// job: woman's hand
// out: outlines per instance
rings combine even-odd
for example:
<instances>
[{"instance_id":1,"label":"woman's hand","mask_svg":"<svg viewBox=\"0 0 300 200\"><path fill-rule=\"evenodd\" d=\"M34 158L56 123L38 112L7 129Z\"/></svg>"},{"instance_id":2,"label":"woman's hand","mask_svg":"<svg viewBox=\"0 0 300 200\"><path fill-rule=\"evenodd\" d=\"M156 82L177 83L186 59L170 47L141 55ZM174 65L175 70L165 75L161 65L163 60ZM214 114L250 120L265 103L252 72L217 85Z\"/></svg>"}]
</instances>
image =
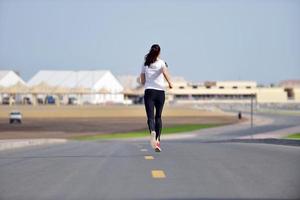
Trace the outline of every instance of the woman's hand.
<instances>
[{"instance_id":1,"label":"woman's hand","mask_svg":"<svg viewBox=\"0 0 300 200\"><path fill-rule=\"evenodd\" d=\"M173 87L173 85L171 81L170 76L166 67L163 67L162 70L164 76L169 85L169 88L172 89Z\"/></svg>"}]
</instances>

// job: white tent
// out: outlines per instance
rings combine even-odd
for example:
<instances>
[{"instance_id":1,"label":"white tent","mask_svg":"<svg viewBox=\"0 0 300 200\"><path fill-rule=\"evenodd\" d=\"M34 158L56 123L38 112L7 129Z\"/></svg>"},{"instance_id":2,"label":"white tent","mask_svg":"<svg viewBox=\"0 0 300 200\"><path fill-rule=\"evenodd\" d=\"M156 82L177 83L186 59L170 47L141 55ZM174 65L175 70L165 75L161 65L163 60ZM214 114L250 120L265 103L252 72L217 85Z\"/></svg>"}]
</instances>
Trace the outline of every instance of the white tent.
<instances>
[{"instance_id":1,"label":"white tent","mask_svg":"<svg viewBox=\"0 0 300 200\"><path fill-rule=\"evenodd\" d=\"M25 85L26 84L21 77L14 72L15 71L9 70L0 70L0 86L4 87L8 87L14 85L18 83L20 83Z\"/></svg>"},{"instance_id":2,"label":"white tent","mask_svg":"<svg viewBox=\"0 0 300 200\"><path fill-rule=\"evenodd\" d=\"M137 75L118 75L117 77L118 79L121 83L123 85L124 89L135 89L139 87L140 85L137 81L137 80L139 76Z\"/></svg>"},{"instance_id":3,"label":"white tent","mask_svg":"<svg viewBox=\"0 0 300 200\"><path fill-rule=\"evenodd\" d=\"M122 92L123 91L123 87L120 83L110 71L106 70L90 70L80 71L46 70L42 70L29 80L28 85L29 87L33 87L42 83L44 83L54 88L49 95L53 94L54 95L60 93L55 89L59 90L59 88L66 88L70 89L65 95L81 96L80 100L83 103L89 103L93 104L110 102L115 103L123 103L124 99ZM101 90L105 90L110 92L105 93L101 93ZM84 91L82 92L77 92L75 91Z\"/></svg>"},{"instance_id":4,"label":"white tent","mask_svg":"<svg viewBox=\"0 0 300 200\"><path fill-rule=\"evenodd\" d=\"M0 88L3 88L0 90L0 103L4 102L3 99L5 98L9 98L9 94L7 93L2 93L1 91L6 91L7 88L12 87L19 84L22 85L26 85L26 84L22 78L15 72L11 70L0 70ZM15 95L14 100L15 101L21 101L22 99L22 95L18 94L19 95Z\"/></svg>"}]
</instances>

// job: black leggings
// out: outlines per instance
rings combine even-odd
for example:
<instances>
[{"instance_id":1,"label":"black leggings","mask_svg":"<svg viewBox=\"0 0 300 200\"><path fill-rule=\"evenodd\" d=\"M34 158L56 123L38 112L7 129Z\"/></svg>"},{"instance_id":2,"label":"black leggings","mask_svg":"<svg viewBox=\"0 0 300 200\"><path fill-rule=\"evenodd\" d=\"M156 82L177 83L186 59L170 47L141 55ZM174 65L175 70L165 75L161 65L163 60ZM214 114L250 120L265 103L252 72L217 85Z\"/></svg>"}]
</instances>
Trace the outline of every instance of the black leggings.
<instances>
[{"instance_id":1,"label":"black leggings","mask_svg":"<svg viewBox=\"0 0 300 200\"><path fill-rule=\"evenodd\" d=\"M146 89L145 92L144 99L146 112L147 114L147 122L150 133L153 131L157 132L156 133L156 139L160 141L161 130L162 128L162 123L161 116L165 99L165 92L161 90L150 89ZM155 118L154 115L154 106L156 111L155 114Z\"/></svg>"}]
</instances>

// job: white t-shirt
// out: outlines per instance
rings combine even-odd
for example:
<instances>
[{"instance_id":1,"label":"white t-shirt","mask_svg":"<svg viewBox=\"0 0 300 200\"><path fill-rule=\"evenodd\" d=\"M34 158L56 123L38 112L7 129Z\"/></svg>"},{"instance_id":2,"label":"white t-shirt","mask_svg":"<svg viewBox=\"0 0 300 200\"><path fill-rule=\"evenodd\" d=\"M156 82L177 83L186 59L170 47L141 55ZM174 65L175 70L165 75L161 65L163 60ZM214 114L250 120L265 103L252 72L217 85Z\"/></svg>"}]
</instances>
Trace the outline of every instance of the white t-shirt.
<instances>
[{"instance_id":1,"label":"white t-shirt","mask_svg":"<svg viewBox=\"0 0 300 200\"><path fill-rule=\"evenodd\" d=\"M145 75L145 89L152 89L161 90L165 90L165 84L163 72L163 67L166 67L166 65L164 61L160 59L156 59L158 60L156 61L149 66L142 66L141 74L142 73L146 74Z\"/></svg>"}]
</instances>

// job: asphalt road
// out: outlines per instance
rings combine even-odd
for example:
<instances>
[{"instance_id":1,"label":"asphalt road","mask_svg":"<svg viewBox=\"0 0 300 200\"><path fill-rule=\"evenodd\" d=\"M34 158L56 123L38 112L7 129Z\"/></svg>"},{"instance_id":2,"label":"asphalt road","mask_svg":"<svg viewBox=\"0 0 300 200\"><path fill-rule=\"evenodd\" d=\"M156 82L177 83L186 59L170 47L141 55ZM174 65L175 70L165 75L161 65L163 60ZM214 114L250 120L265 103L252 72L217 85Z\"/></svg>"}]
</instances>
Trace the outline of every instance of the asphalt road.
<instances>
[{"instance_id":1,"label":"asphalt road","mask_svg":"<svg viewBox=\"0 0 300 200\"><path fill-rule=\"evenodd\" d=\"M179 140L168 140L162 141L162 153L154 153L147 141L106 141L84 142L70 142L62 145L44 146L4 151L0 152L0 200L56 200L131 199L205 199L214 200L229 199L233 200L242 199L263 199L267 200L276 199L300 199L300 176L299 172L300 160L300 146L279 145L259 143L226 142L211 140L203 140L200 135L198 138ZM283 125L285 120L289 121L291 127L296 124L298 118L292 118L277 116L274 126ZM237 133L224 132L230 134L229 138L233 138L235 134L248 134L249 129L245 129Z\"/></svg>"},{"instance_id":2,"label":"asphalt road","mask_svg":"<svg viewBox=\"0 0 300 200\"><path fill-rule=\"evenodd\" d=\"M197 138L200 139L218 140L223 139L235 139L235 138L248 136L250 139L252 135L278 130L294 127L300 125L300 116L291 116L275 114L261 113L260 114L256 114L255 113L254 118L259 117L263 117L265 118L272 119L273 122L271 124L261 125L260 126L253 124L255 125L251 128L250 122L246 122L249 124L245 124L242 126L230 126L222 128L215 133L215 134L210 131L211 130L206 131L202 131ZM243 113L248 115L250 113Z\"/></svg>"}]
</instances>

